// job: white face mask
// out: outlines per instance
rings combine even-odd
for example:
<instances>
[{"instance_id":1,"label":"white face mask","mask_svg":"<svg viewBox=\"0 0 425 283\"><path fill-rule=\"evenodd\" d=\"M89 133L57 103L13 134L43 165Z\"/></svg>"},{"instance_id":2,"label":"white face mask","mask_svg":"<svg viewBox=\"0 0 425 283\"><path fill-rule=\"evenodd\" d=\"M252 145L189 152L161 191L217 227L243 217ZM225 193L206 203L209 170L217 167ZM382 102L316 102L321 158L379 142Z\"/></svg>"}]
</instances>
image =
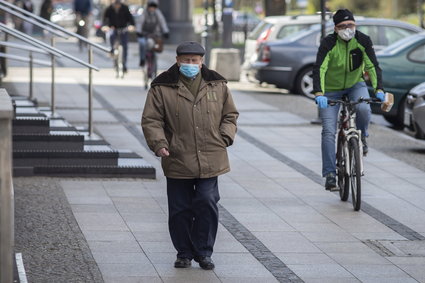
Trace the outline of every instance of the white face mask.
<instances>
[{"instance_id":1,"label":"white face mask","mask_svg":"<svg viewBox=\"0 0 425 283\"><path fill-rule=\"evenodd\" d=\"M356 29L355 28L351 29L352 28L345 28L347 29L338 30L338 34L343 40L348 41L352 39L354 37Z\"/></svg>"}]
</instances>

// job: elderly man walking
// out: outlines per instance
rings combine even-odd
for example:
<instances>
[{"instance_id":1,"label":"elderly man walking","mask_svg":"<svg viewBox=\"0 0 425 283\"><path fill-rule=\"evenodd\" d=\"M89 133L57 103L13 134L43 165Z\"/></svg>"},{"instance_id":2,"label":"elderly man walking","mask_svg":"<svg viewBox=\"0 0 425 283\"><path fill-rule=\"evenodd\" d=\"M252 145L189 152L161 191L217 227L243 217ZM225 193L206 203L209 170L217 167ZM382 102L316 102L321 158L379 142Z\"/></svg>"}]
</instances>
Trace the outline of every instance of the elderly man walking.
<instances>
[{"instance_id":1,"label":"elderly man walking","mask_svg":"<svg viewBox=\"0 0 425 283\"><path fill-rule=\"evenodd\" d=\"M152 151L161 158L163 171L167 179L167 189L169 216L169 231L174 246L177 251L177 258L174 264L175 268L186 268L191 266L192 259L199 263L200 267L206 270L213 270L215 266L211 258L216 237L218 222L218 210L217 203L220 199L218 187L218 176L230 170L229 162L226 148L232 144L237 130L236 122L239 114L235 106L225 78L203 65L204 48L197 42L184 42L177 47L176 63L154 80L148 93L142 117L142 126L147 143Z\"/></svg>"}]
</instances>

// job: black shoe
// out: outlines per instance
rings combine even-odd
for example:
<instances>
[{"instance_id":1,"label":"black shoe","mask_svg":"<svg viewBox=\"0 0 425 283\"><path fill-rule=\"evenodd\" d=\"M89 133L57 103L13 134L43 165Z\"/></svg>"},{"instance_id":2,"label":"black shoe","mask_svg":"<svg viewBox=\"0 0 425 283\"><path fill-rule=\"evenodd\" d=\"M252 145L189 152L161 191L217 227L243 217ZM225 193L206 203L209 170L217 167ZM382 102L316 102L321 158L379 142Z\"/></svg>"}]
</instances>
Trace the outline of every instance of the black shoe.
<instances>
[{"instance_id":1,"label":"black shoe","mask_svg":"<svg viewBox=\"0 0 425 283\"><path fill-rule=\"evenodd\" d=\"M361 138L363 146L363 155L366 156L368 152L368 147L366 139L366 136L362 136Z\"/></svg>"},{"instance_id":2,"label":"black shoe","mask_svg":"<svg viewBox=\"0 0 425 283\"><path fill-rule=\"evenodd\" d=\"M338 189L336 185L336 178L334 173L330 173L325 176L326 178L325 189L331 191L337 191Z\"/></svg>"},{"instance_id":3,"label":"black shoe","mask_svg":"<svg viewBox=\"0 0 425 283\"><path fill-rule=\"evenodd\" d=\"M128 72L128 70L126 66L123 67L123 72L126 73Z\"/></svg>"},{"instance_id":4,"label":"black shoe","mask_svg":"<svg viewBox=\"0 0 425 283\"><path fill-rule=\"evenodd\" d=\"M145 60L141 59L139 65L140 67L144 67L145 63Z\"/></svg>"},{"instance_id":5,"label":"black shoe","mask_svg":"<svg viewBox=\"0 0 425 283\"><path fill-rule=\"evenodd\" d=\"M178 257L175 262L174 265L175 268L187 268L191 266L191 260L187 258L180 258Z\"/></svg>"},{"instance_id":6,"label":"black shoe","mask_svg":"<svg viewBox=\"0 0 425 283\"><path fill-rule=\"evenodd\" d=\"M197 257L196 255L194 259L194 260L199 263L199 265L202 269L207 270L211 270L215 268L215 266L211 258L212 257L201 256Z\"/></svg>"}]
</instances>

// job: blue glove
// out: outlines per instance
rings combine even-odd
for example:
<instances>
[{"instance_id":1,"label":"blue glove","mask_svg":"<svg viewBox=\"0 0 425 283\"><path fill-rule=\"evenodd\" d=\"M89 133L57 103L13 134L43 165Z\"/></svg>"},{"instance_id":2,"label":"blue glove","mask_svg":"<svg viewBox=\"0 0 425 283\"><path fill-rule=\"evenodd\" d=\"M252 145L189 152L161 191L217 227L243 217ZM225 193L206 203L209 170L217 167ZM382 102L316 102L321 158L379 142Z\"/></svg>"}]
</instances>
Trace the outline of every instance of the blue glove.
<instances>
[{"instance_id":1,"label":"blue glove","mask_svg":"<svg viewBox=\"0 0 425 283\"><path fill-rule=\"evenodd\" d=\"M316 96L315 99L317 105L318 103L318 107L321 108L327 108L328 106L328 101L327 97L326 97L322 95L318 96Z\"/></svg>"},{"instance_id":2,"label":"blue glove","mask_svg":"<svg viewBox=\"0 0 425 283\"><path fill-rule=\"evenodd\" d=\"M382 102L385 100L385 95L383 91L379 90L380 91L376 92L375 96Z\"/></svg>"}]
</instances>

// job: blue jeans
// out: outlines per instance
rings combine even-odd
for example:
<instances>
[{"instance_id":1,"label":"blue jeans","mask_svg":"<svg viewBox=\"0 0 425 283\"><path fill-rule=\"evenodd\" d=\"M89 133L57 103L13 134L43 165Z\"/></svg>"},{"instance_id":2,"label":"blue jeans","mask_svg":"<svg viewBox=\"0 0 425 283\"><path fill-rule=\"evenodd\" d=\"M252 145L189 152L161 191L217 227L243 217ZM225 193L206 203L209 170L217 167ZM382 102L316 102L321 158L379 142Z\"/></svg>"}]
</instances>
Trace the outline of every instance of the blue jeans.
<instances>
[{"instance_id":1,"label":"blue jeans","mask_svg":"<svg viewBox=\"0 0 425 283\"><path fill-rule=\"evenodd\" d=\"M119 39L123 49L123 65L124 69L127 69L127 62L128 44L128 32L122 32ZM112 47L113 49L115 41L117 38L118 34L116 30L115 30L111 33L110 38L111 49Z\"/></svg>"},{"instance_id":2,"label":"blue jeans","mask_svg":"<svg viewBox=\"0 0 425 283\"><path fill-rule=\"evenodd\" d=\"M336 173L336 138L337 122L340 105L338 104L334 106L328 106L327 108L319 109L320 116L322 120L322 138L321 142L322 158L322 173L323 177L330 173ZM347 95L351 101L357 101L360 97L369 98L369 94L365 82L359 82L350 88L339 91L325 93L325 96L329 99L341 99L343 95ZM369 104L361 103L356 106L356 127L361 130L363 136L368 136L368 127L371 116L371 109Z\"/></svg>"},{"instance_id":3,"label":"blue jeans","mask_svg":"<svg viewBox=\"0 0 425 283\"><path fill-rule=\"evenodd\" d=\"M144 61L146 56L147 42L147 38L145 37L138 37L139 49L139 59Z\"/></svg>"}]
</instances>

